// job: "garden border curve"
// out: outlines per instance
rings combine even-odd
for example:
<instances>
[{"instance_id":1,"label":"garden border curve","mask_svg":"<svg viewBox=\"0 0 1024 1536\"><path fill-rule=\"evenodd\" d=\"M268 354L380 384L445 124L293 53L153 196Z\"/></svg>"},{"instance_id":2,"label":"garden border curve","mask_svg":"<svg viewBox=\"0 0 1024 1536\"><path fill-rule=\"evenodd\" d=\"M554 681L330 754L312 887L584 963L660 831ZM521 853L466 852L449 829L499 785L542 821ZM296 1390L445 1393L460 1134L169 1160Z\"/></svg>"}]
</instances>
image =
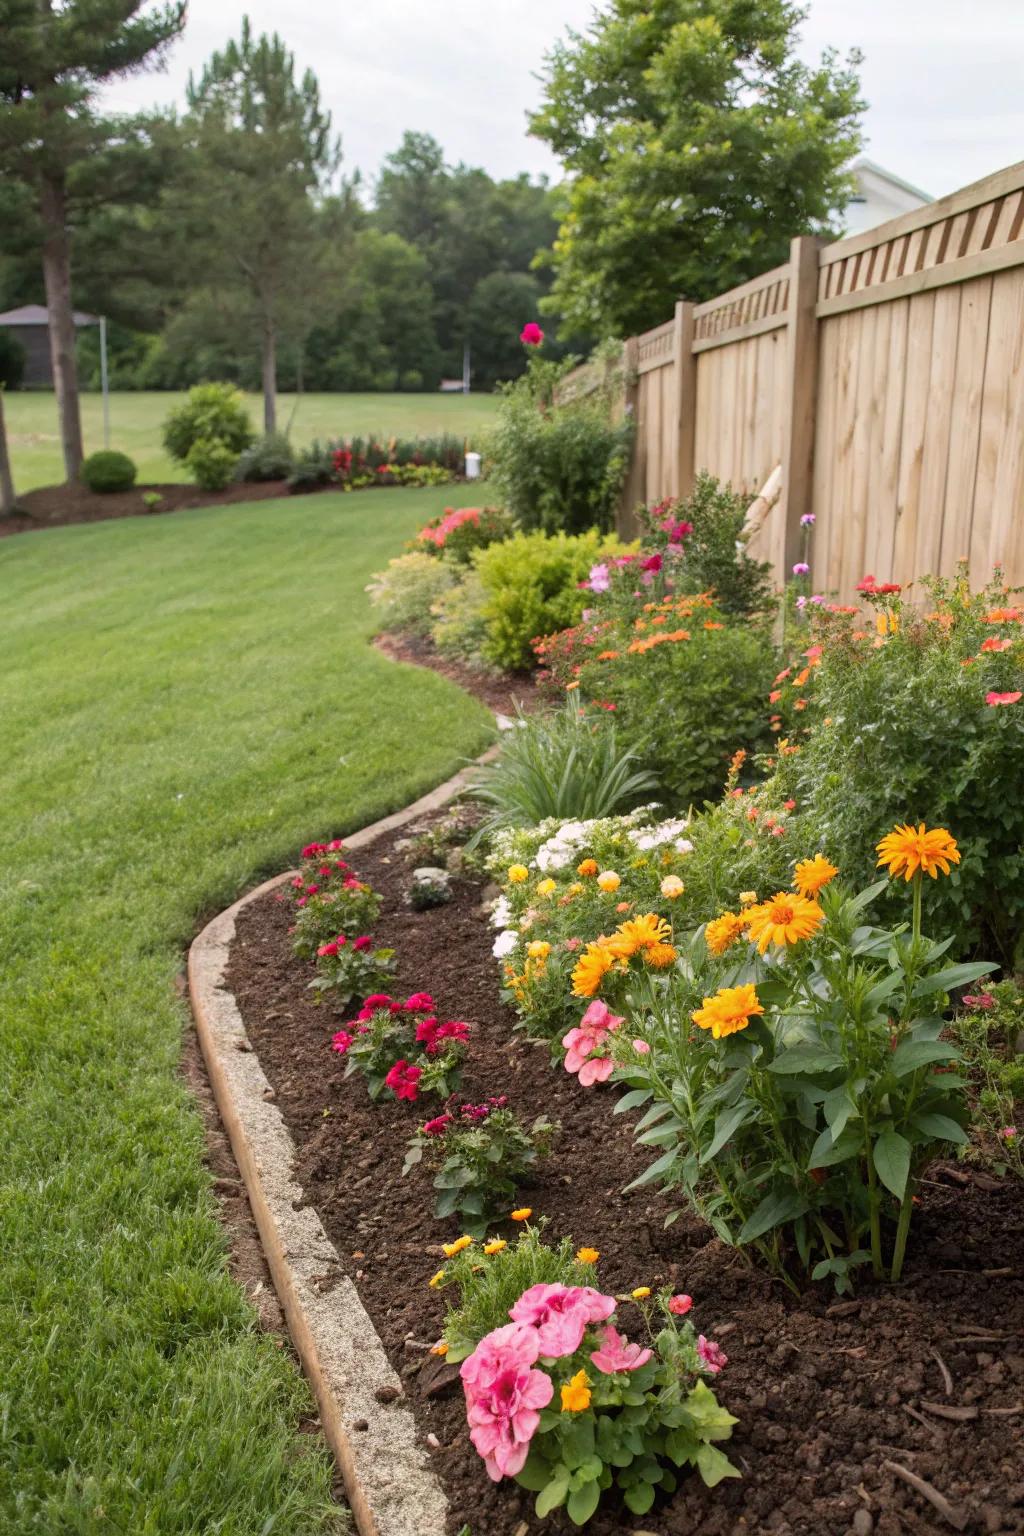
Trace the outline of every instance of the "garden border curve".
<instances>
[{"instance_id":1,"label":"garden border curve","mask_svg":"<svg viewBox=\"0 0 1024 1536\"><path fill-rule=\"evenodd\" d=\"M293 1173L297 1151L224 978L239 911L295 875L289 870L254 888L207 924L192 942L188 955L188 986L193 1016L215 1099L245 1185L265 1255L293 1343L318 1402L324 1435L338 1464L360 1536L443 1536L448 1506L440 1484L416 1438L413 1414L379 1337L315 1210L304 1203L304 1193ZM355 849L447 804L468 785L466 768L408 806L344 838L346 849ZM476 763L488 762L497 752L493 746Z\"/></svg>"}]
</instances>

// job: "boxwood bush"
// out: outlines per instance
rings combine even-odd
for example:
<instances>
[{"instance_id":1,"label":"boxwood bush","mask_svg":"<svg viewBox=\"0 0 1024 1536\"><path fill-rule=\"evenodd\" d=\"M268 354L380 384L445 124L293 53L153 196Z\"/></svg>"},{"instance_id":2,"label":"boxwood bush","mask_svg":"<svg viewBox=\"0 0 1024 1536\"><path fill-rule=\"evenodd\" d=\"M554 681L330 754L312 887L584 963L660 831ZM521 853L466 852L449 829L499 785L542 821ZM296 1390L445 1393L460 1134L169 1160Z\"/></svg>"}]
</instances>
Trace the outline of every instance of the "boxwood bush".
<instances>
[{"instance_id":1,"label":"boxwood bush","mask_svg":"<svg viewBox=\"0 0 1024 1536\"><path fill-rule=\"evenodd\" d=\"M130 490L135 484L138 469L132 459L123 453L115 450L102 450L94 453L84 460L80 470L80 478L89 490L98 494L111 494Z\"/></svg>"}]
</instances>

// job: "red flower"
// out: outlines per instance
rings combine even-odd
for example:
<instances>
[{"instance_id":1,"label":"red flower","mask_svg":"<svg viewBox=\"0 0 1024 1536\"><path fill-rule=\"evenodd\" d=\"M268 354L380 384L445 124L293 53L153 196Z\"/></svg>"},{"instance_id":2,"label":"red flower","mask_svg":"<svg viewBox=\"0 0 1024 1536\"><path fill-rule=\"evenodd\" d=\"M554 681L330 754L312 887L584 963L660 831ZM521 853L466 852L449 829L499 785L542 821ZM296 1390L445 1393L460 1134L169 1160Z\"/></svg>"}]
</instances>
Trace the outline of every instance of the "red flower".
<instances>
[{"instance_id":1,"label":"red flower","mask_svg":"<svg viewBox=\"0 0 1024 1536\"><path fill-rule=\"evenodd\" d=\"M355 1037L343 1028L335 1033L332 1039L332 1049L340 1054L346 1054L353 1042Z\"/></svg>"},{"instance_id":2,"label":"red flower","mask_svg":"<svg viewBox=\"0 0 1024 1536\"><path fill-rule=\"evenodd\" d=\"M371 949L373 940L368 936L361 936L354 941L353 947L355 951L360 952Z\"/></svg>"},{"instance_id":3,"label":"red flower","mask_svg":"<svg viewBox=\"0 0 1024 1536\"><path fill-rule=\"evenodd\" d=\"M312 843L303 847L301 855L303 859L309 859L327 851L327 845L320 843Z\"/></svg>"},{"instance_id":4,"label":"red flower","mask_svg":"<svg viewBox=\"0 0 1024 1536\"><path fill-rule=\"evenodd\" d=\"M404 1059L399 1059L386 1074L385 1083L399 1100L415 1101L418 1096L418 1081L423 1072L420 1067L411 1065Z\"/></svg>"},{"instance_id":5,"label":"red flower","mask_svg":"<svg viewBox=\"0 0 1024 1536\"><path fill-rule=\"evenodd\" d=\"M656 572L662 570L662 557L660 553L655 553L642 563L641 569L645 571L651 571Z\"/></svg>"},{"instance_id":6,"label":"red flower","mask_svg":"<svg viewBox=\"0 0 1024 1536\"><path fill-rule=\"evenodd\" d=\"M435 1005L431 994L424 992L419 992L411 995L407 998L403 1006L405 1011L414 1012L431 1011Z\"/></svg>"},{"instance_id":7,"label":"red flower","mask_svg":"<svg viewBox=\"0 0 1024 1536\"><path fill-rule=\"evenodd\" d=\"M437 1031L437 1040L452 1039L459 1041L465 1041L469 1038L470 1028L469 1024L461 1021L448 1021L440 1025Z\"/></svg>"},{"instance_id":8,"label":"red flower","mask_svg":"<svg viewBox=\"0 0 1024 1536\"><path fill-rule=\"evenodd\" d=\"M544 341L544 332L536 322L531 321L526 324L520 334L520 341L529 346L538 346Z\"/></svg>"},{"instance_id":9,"label":"red flower","mask_svg":"<svg viewBox=\"0 0 1024 1536\"><path fill-rule=\"evenodd\" d=\"M364 1007L371 1010L390 1007L393 999L387 994L372 994L364 999Z\"/></svg>"},{"instance_id":10,"label":"red flower","mask_svg":"<svg viewBox=\"0 0 1024 1536\"><path fill-rule=\"evenodd\" d=\"M326 943L318 948L317 953L319 957L331 957L336 956L339 952L339 945L337 941L332 942Z\"/></svg>"},{"instance_id":11,"label":"red flower","mask_svg":"<svg viewBox=\"0 0 1024 1536\"><path fill-rule=\"evenodd\" d=\"M445 1113L425 1123L421 1128L422 1133L431 1136L441 1135L452 1119L451 1114Z\"/></svg>"},{"instance_id":12,"label":"red flower","mask_svg":"<svg viewBox=\"0 0 1024 1536\"><path fill-rule=\"evenodd\" d=\"M1022 697L1022 691L1002 692L989 691L986 695L985 701L987 705L992 706L1011 705L1017 703Z\"/></svg>"}]
</instances>

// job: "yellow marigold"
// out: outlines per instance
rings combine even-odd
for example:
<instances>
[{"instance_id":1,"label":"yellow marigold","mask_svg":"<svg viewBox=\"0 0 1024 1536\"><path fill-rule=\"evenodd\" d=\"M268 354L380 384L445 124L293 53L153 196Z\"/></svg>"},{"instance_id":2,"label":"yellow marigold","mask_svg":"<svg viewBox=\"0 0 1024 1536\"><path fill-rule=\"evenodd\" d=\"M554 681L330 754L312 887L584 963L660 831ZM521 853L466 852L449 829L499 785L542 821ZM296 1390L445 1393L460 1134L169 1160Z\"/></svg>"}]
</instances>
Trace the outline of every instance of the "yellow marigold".
<instances>
[{"instance_id":1,"label":"yellow marigold","mask_svg":"<svg viewBox=\"0 0 1024 1536\"><path fill-rule=\"evenodd\" d=\"M585 887L581 882L574 882L569 885L567 892L568 895L573 896L580 894L584 891Z\"/></svg>"},{"instance_id":2,"label":"yellow marigold","mask_svg":"<svg viewBox=\"0 0 1024 1536\"><path fill-rule=\"evenodd\" d=\"M583 877L592 877L598 875L599 867L597 861L592 858L585 858L577 867L577 874Z\"/></svg>"},{"instance_id":3,"label":"yellow marigold","mask_svg":"<svg viewBox=\"0 0 1024 1536\"><path fill-rule=\"evenodd\" d=\"M646 1286L634 1288L631 1293L632 1299L637 1300L645 1299L651 1295L651 1288Z\"/></svg>"},{"instance_id":4,"label":"yellow marigold","mask_svg":"<svg viewBox=\"0 0 1024 1536\"><path fill-rule=\"evenodd\" d=\"M739 901L742 906L748 906L757 902L757 891L749 890L739 893Z\"/></svg>"},{"instance_id":5,"label":"yellow marigold","mask_svg":"<svg viewBox=\"0 0 1024 1536\"><path fill-rule=\"evenodd\" d=\"M462 1235L451 1243L443 1245L443 1251L446 1257L452 1257L456 1255L472 1244L473 1238L467 1235Z\"/></svg>"},{"instance_id":6,"label":"yellow marigold","mask_svg":"<svg viewBox=\"0 0 1024 1536\"><path fill-rule=\"evenodd\" d=\"M433 1275L428 1283L430 1288L439 1288L445 1277L445 1272L443 1268Z\"/></svg>"},{"instance_id":7,"label":"yellow marigold","mask_svg":"<svg viewBox=\"0 0 1024 1536\"><path fill-rule=\"evenodd\" d=\"M615 961L607 946L597 943L589 943L572 971L572 991L576 997L593 997L599 989L604 977Z\"/></svg>"},{"instance_id":8,"label":"yellow marigold","mask_svg":"<svg viewBox=\"0 0 1024 1536\"><path fill-rule=\"evenodd\" d=\"M779 892L772 898L750 909L747 914L750 939L756 943L760 953L764 954L771 943L783 947L813 937L824 918L822 910L816 903L804 897L786 892Z\"/></svg>"},{"instance_id":9,"label":"yellow marigold","mask_svg":"<svg viewBox=\"0 0 1024 1536\"><path fill-rule=\"evenodd\" d=\"M530 958L543 960L547 958L551 951L552 946L547 940L534 940L529 943L527 953Z\"/></svg>"},{"instance_id":10,"label":"yellow marigold","mask_svg":"<svg viewBox=\"0 0 1024 1536\"><path fill-rule=\"evenodd\" d=\"M593 1264L597 1262L600 1256L599 1250L591 1247L584 1246L577 1250L576 1257L577 1261L584 1264Z\"/></svg>"},{"instance_id":11,"label":"yellow marigold","mask_svg":"<svg viewBox=\"0 0 1024 1536\"><path fill-rule=\"evenodd\" d=\"M628 919L620 924L616 930L614 947L616 953L627 959L642 949L648 949L667 942L671 934L671 929L668 921L654 913L650 913L637 918Z\"/></svg>"},{"instance_id":12,"label":"yellow marigold","mask_svg":"<svg viewBox=\"0 0 1024 1536\"><path fill-rule=\"evenodd\" d=\"M536 889L537 894L543 897L553 894L557 887L556 881L549 877L537 883Z\"/></svg>"},{"instance_id":13,"label":"yellow marigold","mask_svg":"<svg viewBox=\"0 0 1024 1536\"><path fill-rule=\"evenodd\" d=\"M442 1340L431 1347L430 1353L434 1355L442 1357L446 1356L449 1350L449 1346L446 1341Z\"/></svg>"},{"instance_id":14,"label":"yellow marigold","mask_svg":"<svg viewBox=\"0 0 1024 1536\"><path fill-rule=\"evenodd\" d=\"M502 1239L496 1239L486 1243L483 1247L483 1251L485 1255L492 1256L497 1254L504 1250L507 1246L507 1241Z\"/></svg>"},{"instance_id":15,"label":"yellow marigold","mask_svg":"<svg viewBox=\"0 0 1024 1536\"><path fill-rule=\"evenodd\" d=\"M675 963L677 956L677 950L670 943L661 943L647 947L643 952L643 958L646 963L656 969L663 969Z\"/></svg>"},{"instance_id":16,"label":"yellow marigold","mask_svg":"<svg viewBox=\"0 0 1024 1536\"><path fill-rule=\"evenodd\" d=\"M589 1408L591 1401L591 1393L589 1387L589 1379L584 1369L580 1370L569 1382L561 1387L561 1408L563 1412L583 1412Z\"/></svg>"},{"instance_id":17,"label":"yellow marigold","mask_svg":"<svg viewBox=\"0 0 1024 1536\"><path fill-rule=\"evenodd\" d=\"M730 911L726 911L705 924L705 938L708 948L713 955L721 955L743 932L746 922L746 917Z\"/></svg>"},{"instance_id":18,"label":"yellow marigold","mask_svg":"<svg viewBox=\"0 0 1024 1536\"><path fill-rule=\"evenodd\" d=\"M685 886L681 878L675 875L669 875L663 879L660 886L661 893L667 900L674 900L683 894Z\"/></svg>"},{"instance_id":19,"label":"yellow marigold","mask_svg":"<svg viewBox=\"0 0 1024 1536\"><path fill-rule=\"evenodd\" d=\"M746 1028L752 1016L763 1014L764 1009L760 1002L754 984L747 983L736 987L722 988L712 997L705 997L701 1008L690 1014L693 1021L701 1028L710 1030L714 1039L720 1039Z\"/></svg>"},{"instance_id":20,"label":"yellow marigold","mask_svg":"<svg viewBox=\"0 0 1024 1536\"><path fill-rule=\"evenodd\" d=\"M839 871L824 855L818 854L813 857L796 863L794 875L794 886L801 895L808 898L813 897L836 877Z\"/></svg>"},{"instance_id":21,"label":"yellow marigold","mask_svg":"<svg viewBox=\"0 0 1024 1536\"><path fill-rule=\"evenodd\" d=\"M878 865L887 867L892 878L903 874L908 882L920 871L935 879L940 871L949 875L950 865L961 862L956 840L943 828L928 830L923 822L916 828L910 824L898 826L877 844Z\"/></svg>"},{"instance_id":22,"label":"yellow marigold","mask_svg":"<svg viewBox=\"0 0 1024 1536\"><path fill-rule=\"evenodd\" d=\"M532 1214L532 1208L524 1207L512 1211L510 1214L511 1219L518 1222L527 1221Z\"/></svg>"},{"instance_id":23,"label":"yellow marigold","mask_svg":"<svg viewBox=\"0 0 1024 1536\"><path fill-rule=\"evenodd\" d=\"M527 867L521 864L512 864L507 871L507 878L512 883L524 883L529 877L529 871Z\"/></svg>"},{"instance_id":24,"label":"yellow marigold","mask_svg":"<svg viewBox=\"0 0 1024 1536\"><path fill-rule=\"evenodd\" d=\"M617 891L621 883L620 876L614 871L605 871L597 876L597 883L601 890L610 893Z\"/></svg>"}]
</instances>

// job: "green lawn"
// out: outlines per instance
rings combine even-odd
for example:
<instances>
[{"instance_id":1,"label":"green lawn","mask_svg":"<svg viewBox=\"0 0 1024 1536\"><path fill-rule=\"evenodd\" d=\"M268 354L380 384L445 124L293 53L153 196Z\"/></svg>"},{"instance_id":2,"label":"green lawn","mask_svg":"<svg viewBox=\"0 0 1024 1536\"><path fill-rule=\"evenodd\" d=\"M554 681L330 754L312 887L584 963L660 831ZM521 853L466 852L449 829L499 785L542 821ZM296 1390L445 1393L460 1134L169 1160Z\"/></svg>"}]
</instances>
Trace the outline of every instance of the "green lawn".
<instances>
[{"instance_id":1,"label":"green lawn","mask_svg":"<svg viewBox=\"0 0 1024 1536\"><path fill-rule=\"evenodd\" d=\"M203 1159L202 1128L176 1073L186 1009L172 985L196 926L262 877L287 865L305 840L343 833L411 800L482 748L491 733L486 711L439 676L394 665L367 646L373 622L362 592L366 580L448 496L445 489L278 501L25 534L0 543L0 717L4 722L0 804L0 1103L3 1131L0 1202L0 1530L21 1536L208 1536L304 1536L338 1527L326 1455L296 1428L310 1401L287 1356L256 1328L246 1297L228 1276Z\"/></svg>"},{"instance_id":2,"label":"green lawn","mask_svg":"<svg viewBox=\"0 0 1024 1536\"><path fill-rule=\"evenodd\" d=\"M389 435L413 435L448 431L467 437L471 448L495 416L497 400L494 395L366 394L280 395L278 411L280 426L289 428L293 443L301 448L315 438L349 437L374 431ZM53 393L23 391L5 395L4 402L16 488L22 492L64 480L56 405ZM182 393L114 393L110 399L111 446L129 454L137 462L140 482L174 482L188 479L186 471L168 458L162 447L161 426L168 412L185 397ZM86 452L103 447L101 396L92 392L81 397ZM262 399L256 396L247 397L255 429L262 424Z\"/></svg>"}]
</instances>

